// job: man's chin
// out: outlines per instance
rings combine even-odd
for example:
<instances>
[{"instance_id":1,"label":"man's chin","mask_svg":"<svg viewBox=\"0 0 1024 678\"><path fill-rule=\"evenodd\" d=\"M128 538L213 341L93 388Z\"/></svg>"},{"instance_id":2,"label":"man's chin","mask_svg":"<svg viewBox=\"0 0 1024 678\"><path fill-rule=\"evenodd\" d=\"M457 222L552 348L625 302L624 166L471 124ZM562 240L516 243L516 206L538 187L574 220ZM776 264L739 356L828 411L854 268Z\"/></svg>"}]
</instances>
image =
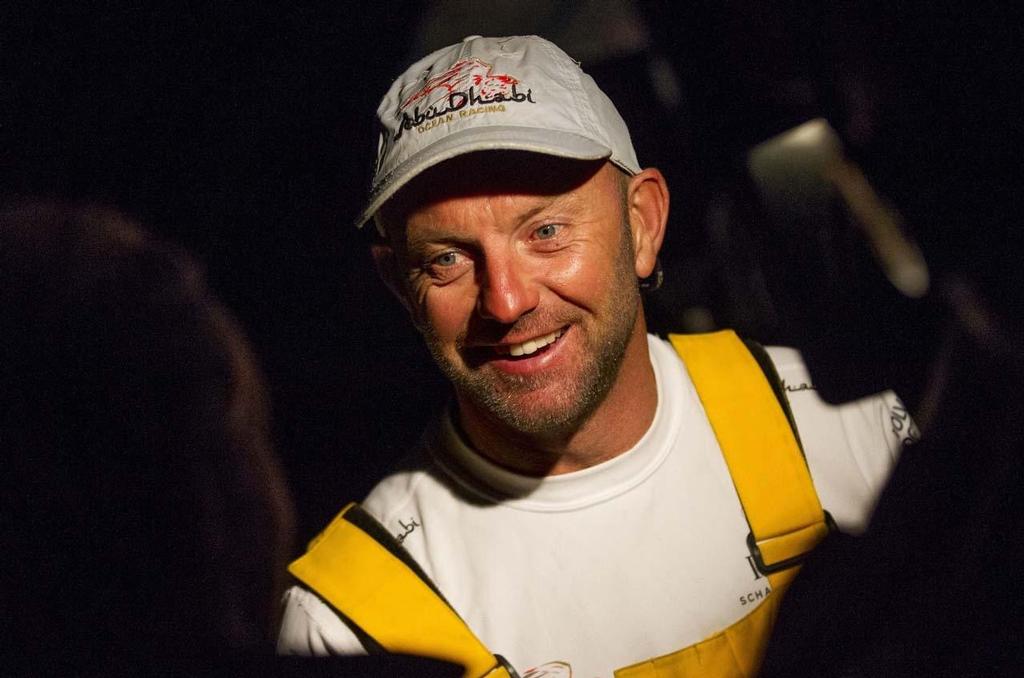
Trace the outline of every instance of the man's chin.
<instances>
[{"instance_id":1,"label":"man's chin","mask_svg":"<svg viewBox=\"0 0 1024 678\"><path fill-rule=\"evenodd\" d=\"M544 384L520 384L520 388L510 388L506 382L496 389L493 385L468 392L460 389L460 401L470 403L470 407L480 417L509 430L509 432L528 436L555 437L571 434L586 420L593 408L590 402L593 398L583 394L566 390L567 381L548 381Z\"/></svg>"},{"instance_id":2,"label":"man's chin","mask_svg":"<svg viewBox=\"0 0 1024 678\"><path fill-rule=\"evenodd\" d=\"M470 415L484 425L504 429L507 434L551 439L571 435L585 423L612 387L622 360L622 349L601 354L583 350L561 355L557 363L537 371L511 372L494 364L486 364L473 368L456 361L439 362L454 386L465 415Z\"/></svg>"},{"instance_id":3,"label":"man's chin","mask_svg":"<svg viewBox=\"0 0 1024 678\"><path fill-rule=\"evenodd\" d=\"M488 416L492 421L496 421L509 430L510 433L540 439L554 439L566 437L577 431L585 418L581 413L562 410L554 410L550 409L540 410L492 408L488 411Z\"/></svg>"}]
</instances>

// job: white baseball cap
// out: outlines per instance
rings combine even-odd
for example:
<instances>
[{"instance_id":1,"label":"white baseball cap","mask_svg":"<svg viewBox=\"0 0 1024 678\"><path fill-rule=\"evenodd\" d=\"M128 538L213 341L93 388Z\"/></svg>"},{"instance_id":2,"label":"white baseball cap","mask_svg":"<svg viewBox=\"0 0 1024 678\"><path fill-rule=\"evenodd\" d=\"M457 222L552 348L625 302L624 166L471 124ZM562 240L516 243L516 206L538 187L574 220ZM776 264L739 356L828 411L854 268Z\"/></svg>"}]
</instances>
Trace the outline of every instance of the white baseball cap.
<instances>
[{"instance_id":1,"label":"white baseball cap","mask_svg":"<svg viewBox=\"0 0 1024 678\"><path fill-rule=\"evenodd\" d=\"M610 100L567 54L551 42L536 36L491 37L470 36L457 44L438 50L413 64L392 85L376 110L382 129L369 201L355 223L360 228L404 185L425 170L453 157L481 150L519 150L581 160L607 159L632 176L640 171L627 126Z\"/></svg>"}]
</instances>

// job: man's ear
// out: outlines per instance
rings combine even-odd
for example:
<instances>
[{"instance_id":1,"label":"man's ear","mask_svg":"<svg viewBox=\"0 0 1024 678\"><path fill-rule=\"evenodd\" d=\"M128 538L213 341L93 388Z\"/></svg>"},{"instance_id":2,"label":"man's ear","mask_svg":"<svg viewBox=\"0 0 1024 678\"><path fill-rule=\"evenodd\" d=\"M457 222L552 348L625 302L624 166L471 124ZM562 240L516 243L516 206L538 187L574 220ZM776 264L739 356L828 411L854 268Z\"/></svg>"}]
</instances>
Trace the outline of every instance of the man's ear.
<instances>
[{"instance_id":1,"label":"man's ear","mask_svg":"<svg viewBox=\"0 0 1024 678\"><path fill-rule=\"evenodd\" d=\"M626 192L626 209L633 241L635 260L635 271L638 278L647 278L654 271L658 254L664 238L669 209L669 192L667 184L661 172L654 168L648 168L633 176L628 178Z\"/></svg>"}]
</instances>

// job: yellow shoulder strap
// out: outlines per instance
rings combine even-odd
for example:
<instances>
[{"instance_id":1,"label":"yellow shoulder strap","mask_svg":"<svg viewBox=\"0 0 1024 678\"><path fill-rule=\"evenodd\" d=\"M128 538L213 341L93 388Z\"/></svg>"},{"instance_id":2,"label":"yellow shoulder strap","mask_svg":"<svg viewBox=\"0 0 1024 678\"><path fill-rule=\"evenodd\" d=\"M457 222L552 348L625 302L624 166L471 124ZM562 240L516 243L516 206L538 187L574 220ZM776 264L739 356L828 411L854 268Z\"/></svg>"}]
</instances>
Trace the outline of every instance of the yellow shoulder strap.
<instances>
[{"instance_id":1,"label":"yellow shoulder strap","mask_svg":"<svg viewBox=\"0 0 1024 678\"><path fill-rule=\"evenodd\" d=\"M765 574L787 568L798 563L828 532L828 525L793 429L762 369L743 342L730 330L707 334L670 335L669 339L682 359L693 382L721 448L751 530L748 543L756 565Z\"/></svg>"},{"instance_id":2,"label":"yellow shoulder strap","mask_svg":"<svg viewBox=\"0 0 1024 678\"><path fill-rule=\"evenodd\" d=\"M717 438L751 531L747 541L754 563L770 584L770 596L739 621L696 644L616 670L615 678L702 678L749 678L756 675L782 597L798 570L797 565L828 531L828 521L820 505L794 431L783 408L784 393L777 397L765 373L777 381L770 360L760 347L747 347L732 331L700 335L670 335L669 339L685 364Z\"/></svg>"},{"instance_id":3,"label":"yellow shoulder strap","mask_svg":"<svg viewBox=\"0 0 1024 678\"><path fill-rule=\"evenodd\" d=\"M446 601L427 576L390 533L356 504L352 503L345 507L326 529L311 542L306 553L289 566L288 571L332 606L365 637L385 651L436 658L466 666L465 678L514 678L514 673L504 660L487 649Z\"/></svg>"}]
</instances>

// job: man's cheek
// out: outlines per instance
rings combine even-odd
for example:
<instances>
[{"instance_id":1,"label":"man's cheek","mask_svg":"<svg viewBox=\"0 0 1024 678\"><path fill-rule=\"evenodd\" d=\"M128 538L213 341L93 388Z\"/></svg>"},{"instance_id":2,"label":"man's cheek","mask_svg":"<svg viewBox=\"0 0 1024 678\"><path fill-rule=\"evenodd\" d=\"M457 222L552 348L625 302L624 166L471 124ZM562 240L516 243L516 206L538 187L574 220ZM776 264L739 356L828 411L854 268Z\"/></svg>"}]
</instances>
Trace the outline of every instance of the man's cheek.
<instances>
[{"instance_id":1,"label":"man's cheek","mask_svg":"<svg viewBox=\"0 0 1024 678\"><path fill-rule=\"evenodd\" d=\"M428 334L436 342L443 345L454 343L455 338L461 334L469 316L458 300L439 295L434 295L423 304L418 305L419 324L421 332Z\"/></svg>"},{"instance_id":2,"label":"man's cheek","mask_svg":"<svg viewBox=\"0 0 1024 678\"><path fill-rule=\"evenodd\" d=\"M433 326L429 319L429 315L425 306L413 303L409 305L410 317L414 326L420 333L430 337L434 336Z\"/></svg>"}]
</instances>

